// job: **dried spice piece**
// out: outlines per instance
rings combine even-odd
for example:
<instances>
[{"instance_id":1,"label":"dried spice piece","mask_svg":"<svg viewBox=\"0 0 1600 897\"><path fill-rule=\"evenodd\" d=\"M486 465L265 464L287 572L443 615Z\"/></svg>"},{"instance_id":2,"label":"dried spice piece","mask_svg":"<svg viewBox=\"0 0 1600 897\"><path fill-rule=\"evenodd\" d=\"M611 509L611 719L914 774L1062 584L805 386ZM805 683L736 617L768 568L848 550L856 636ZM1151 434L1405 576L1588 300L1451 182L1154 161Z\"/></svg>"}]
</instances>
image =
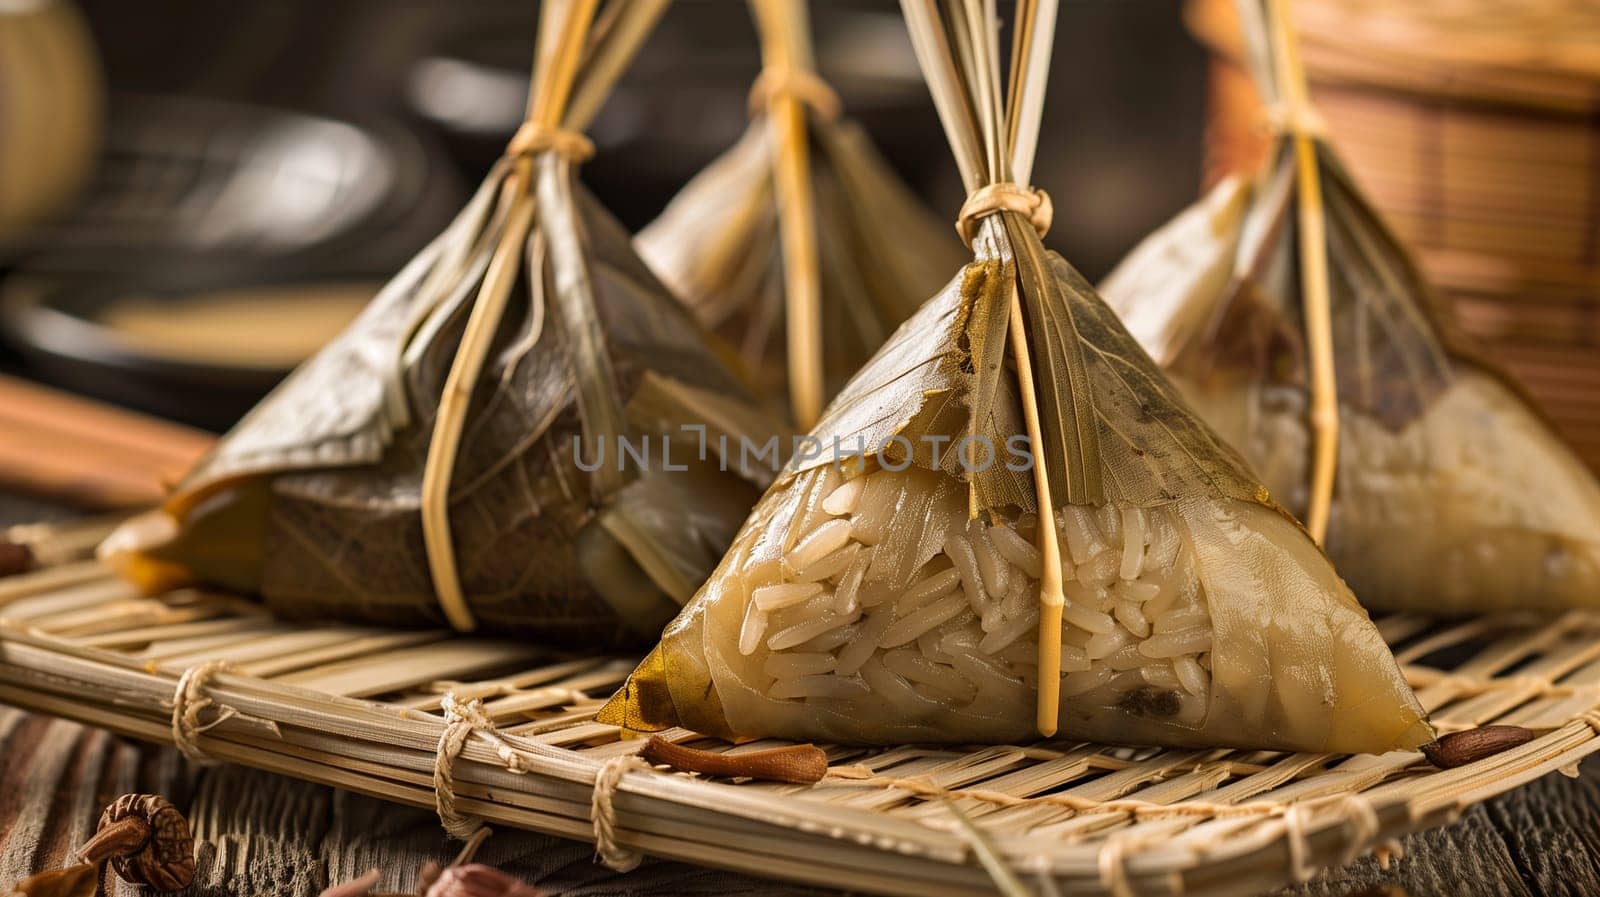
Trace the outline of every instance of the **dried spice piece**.
<instances>
[{"instance_id":1,"label":"dried spice piece","mask_svg":"<svg viewBox=\"0 0 1600 897\"><path fill-rule=\"evenodd\" d=\"M372 869L357 878L340 884L329 886L321 892L320 897L366 897L370 895L380 876L380 870Z\"/></svg>"},{"instance_id":2,"label":"dried spice piece","mask_svg":"<svg viewBox=\"0 0 1600 897\"><path fill-rule=\"evenodd\" d=\"M479 864L472 864L452 867L443 871L438 878L427 890L425 897L538 897L540 892L517 878L490 866Z\"/></svg>"},{"instance_id":3,"label":"dried spice piece","mask_svg":"<svg viewBox=\"0 0 1600 897\"><path fill-rule=\"evenodd\" d=\"M798 784L814 784L826 775L828 764L826 752L814 745L808 744L740 754L731 754L700 750L679 745L653 735L640 755L650 763L668 766L678 770L734 778L747 778Z\"/></svg>"},{"instance_id":4,"label":"dried spice piece","mask_svg":"<svg viewBox=\"0 0 1600 897\"><path fill-rule=\"evenodd\" d=\"M62 869L38 873L11 886L7 893L9 897L94 897L98 887L98 867L92 863L84 863Z\"/></svg>"},{"instance_id":5,"label":"dried spice piece","mask_svg":"<svg viewBox=\"0 0 1600 897\"><path fill-rule=\"evenodd\" d=\"M14 575L26 572L33 568L35 560L31 549L26 545L13 542L0 537L0 578Z\"/></svg>"},{"instance_id":6,"label":"dried spice piece","mask_svg":"<svg viewBox=\"0 0 1600 897\"><path fill-rule=\"evenodd\" d=\"M131 884L145 885L162 892L180 891L191 883L195 872L194 843L187 821L181 812L163 797L149 794L129 794L119 798L105 809L100 819L97 832L80 850L80 857L91 864L109 863L118 876Z\"/></svg>"},{"instance_id":7,"label":"dried spice piece","mask_svg":"<svg viewBox=\"0 0 1600 897\"><path fill-rule=\"evenodd\" d=\"M1535 737L1533 732L1523 727L1507 725L1493 725L1452 733L1420 747L1421 752L1436 766L1447 769L1463 766L1530 742Z\"/></svg>"}]
</instances>

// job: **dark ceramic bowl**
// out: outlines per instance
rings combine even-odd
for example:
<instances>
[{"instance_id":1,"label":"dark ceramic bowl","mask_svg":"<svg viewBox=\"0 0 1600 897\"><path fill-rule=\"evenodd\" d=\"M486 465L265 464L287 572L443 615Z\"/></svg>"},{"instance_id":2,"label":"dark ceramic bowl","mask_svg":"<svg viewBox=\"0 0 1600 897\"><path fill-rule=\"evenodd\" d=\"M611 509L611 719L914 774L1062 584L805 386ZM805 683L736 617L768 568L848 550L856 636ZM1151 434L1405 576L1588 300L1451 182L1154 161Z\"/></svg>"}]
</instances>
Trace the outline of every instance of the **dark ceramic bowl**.
<instances>
[{"instance_id":1,"label":"dark ceramic bowl","mask_svg":"<svg viewBox=\"0 0 1600 897\"><path fill-rule=\"evenodd\" d=\"M364 281L380 282L406 262L453 215L460 198L459 180L430 144L392 123L358 124L295 112L191 98L117 96L106 150L90 187L74 212L0 250L10 269L0 299L0 334L36 376L85 393L213 429L226 427L264 395L293 366L293 362L205 363L131 342L102 319L106 310L137 295L147 300L195 303L229 290ZM246 333L234 342L248 349Z\"/></svg>"},{"instance_id":2,"label":"dark ceramic bowl","mask_svg":"<svg viewBox=\"0 0 1600 897\"><path fill-rule=\"evenodd\" d=\"M380 286L376 283L327 281L239 284L221 283L216 289L108 283L80 278L13 278L0 295L0 326L34 375L63 387L207 429L225 430L290 372L297 363L338 330L339 322ZM248 323L241 311L250 301L296 303L286 309L261 308L262 328L274 328L274 347L269 351L248 342ZM233 336L219 336L211 342L194 321L209 314L213 329L218 306L225 304ZM325 295L330 313L306 315L299 325L284 320ZM191 328L175 340L152 338L168 318L173 329ZM138 323L128 320L131 308Z\"/></svg>"}]
</instances>

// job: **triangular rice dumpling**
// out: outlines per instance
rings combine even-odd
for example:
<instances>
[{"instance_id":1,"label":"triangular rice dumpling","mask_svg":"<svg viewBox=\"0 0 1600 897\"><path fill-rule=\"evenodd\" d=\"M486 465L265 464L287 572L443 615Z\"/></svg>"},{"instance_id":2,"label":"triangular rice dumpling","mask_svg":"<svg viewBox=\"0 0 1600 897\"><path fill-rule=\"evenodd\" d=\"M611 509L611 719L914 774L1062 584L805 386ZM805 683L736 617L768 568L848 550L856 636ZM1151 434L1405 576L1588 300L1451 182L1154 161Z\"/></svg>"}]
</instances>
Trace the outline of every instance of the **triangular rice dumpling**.
<instances>
[{"instance_id":1,"label":"triangular rice dumpling","mask_svg":"<svg viewBox=\"0 0 1600 897\"><path fill-rule=\"evenodd\" d=\"M763 46L763 71L752 93L753 120L742 139L686 186L659 218L635 237L639 253L705 325L732 341L755 374L765 396L787 397L794 419L803 427L814 425L823 405L965 257L948 224L935 218L905 187L858 125L840 117L839 98L816 74L804 0L756 0L752 3Z\"/></svg>"},{"instance_id":2,"label":"triangular rice dumpling","mask_svg":"<svg viewBox=\"0 0 1600 897\"><path fill-rule=\"evenodd\" d=\"M597 15L584 4L546 3L528 124L456 221L395 278L352 325L255 408L181 484L161 510L130 523L101 549L113 565L152 588L194 580L257 594L282 615L514 632L569 646L599 646L650 639L693 593L720 557L771 473L720 463L721 437L768 439L775 427L695 322L634 255L627 232L576 183L576 165L589 150L580 134L665 3L615 1Z\"/></svg>"},{"instance_id":3,"label":"triangular rice dumpling","mask_svg":"<svg viewBox=\"0 0 1600 897\"><path fill-rule=\"evenodd\" d=\"M1326 549L1363 603L1370 607L1453 614L1520 608L1556 609L1600 604L1600 486L1510 379L1468 347L1407 253L1370 207L1307 113L1279 113L1286 130L1258 179L1230 178L1139 246L1103 284L1104 296L1206 420L1243 452L1278 499L1326 537ZM1281 62L1257 67L1264 93L1285 108L1305 90L1286 28L1264 26L1259 0L1243 0L1247 35L1259 58Z\"/></svg>"},{"instance_id":4,"label":"triangular rice dumpling","mask_svg":"<svg viewBox=\"0 0 1600 897\"><path fill-rule=\"evenodd\" d=\"M1061 257L1044 249L1035 230L1047 226L1042 195L1003 179L1029 177L1054 4L1019 4L1010 117L1001 119L998 74L996 48L980 36L996 34L979 1L908 2L905 8L929 82L972 194L962 217L977 257L901 328L834 402L789 471L764 496L722 563L598 719L645 732L676 725L723 736L770 736L862 743L1014 741L1041 732L1118 743L1356 752L1415 747L1432 736L1424 715L1376 629L1305 532L1273 504L1239 458L1197 419L1086 282Z\"/></svg>"}]
</instances>

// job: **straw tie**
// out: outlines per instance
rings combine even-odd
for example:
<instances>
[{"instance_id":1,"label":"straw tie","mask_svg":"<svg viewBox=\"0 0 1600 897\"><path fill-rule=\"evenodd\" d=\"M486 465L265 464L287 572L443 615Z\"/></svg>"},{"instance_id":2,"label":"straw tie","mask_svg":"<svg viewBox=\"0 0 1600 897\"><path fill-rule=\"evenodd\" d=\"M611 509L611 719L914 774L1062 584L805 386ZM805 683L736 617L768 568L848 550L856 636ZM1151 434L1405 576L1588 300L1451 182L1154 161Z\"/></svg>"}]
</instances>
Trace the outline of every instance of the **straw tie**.
<instances>
[{"instance_id":1,"label":"straw tie","mask_svg":"<svg viewBox=\"0 0 1600 897\"><path fill-rule=\"evenodd\" d=\"M1127 863L1127 853L1131 843L1134 839L1128 836L1113 836L1102 846L1098 854L1099 878L1102 885L1112 897L1135 897L1129 878Z\"/></svg>"},{"instance_id":2,"label":"straw tie","mask_svg":"<svg viewBox=\"0 0 1600 897\"><path fill-rule=\"evenodd\" d=\"M212 764L216 761L207 756L199 744L199 736L230 718L238 715L238 711L228 705L220 705L204 693L209 678L219 672L238 673L238 668L226 662L214 660L191 667L182 674L175 689L172 701L171 732L175 744L186 758L198 764ZM219 707L218 713L208 722L200 723L201 714L210 707Z\"/></svg>"},{"instance_id":3,"label":"straw tie","mask_svg":"<svg viewBox=\"0 0 1600 897\"><path fill-rule=\"evenodd\" d=\"M1300 135L1317 139L1325 139L1329 132L1326 120L1316 109L1308 104L1294 104L1282 102L1268 105L1263 111L1263 126L1273 135Z\"/></svg>"},{"instance_id":4,"label":"straw tie","mask_svg":"<svg viewBox=\"0 0 1600 897\"><path fill-rule=\"evenodd\" d=\"M616 841L616 811L614 801L615 793L623 777L631 771L648 770L651 766L637 754L631 753L611 758L603 764L596 775L590 813L593 826L597 855L607 867L618 872L627 872L636 868L642 862L643 854L618 845Z\"/></svg>"},{"instance_id":5,"label":"straw tie","mask_svg":"<svg viewBox=\"0 0 1600 897\"><path fill-rule=\"evenodd\" d=\"M1289 874L1295 883L1305 882L1314 876L1317 870L1309 861L1309 847L1305 825L1306 809L1304 805L1297 804L1289 807L1283 818L1289 858Z\"/></svg>"},{"instance_id":6,"label":"straw tie","mask_svg":"<svg viewBox=\"0 0 1600 897\"><path fill-rule=\"evenodd\" d=\"M517 774L527 773L527 768L519 752L502 738L491 719L483 713L480 699L462 703L453 693L444 695L442 706L446 721L436 753L433 777L437 813L446 832L459 840L469 840L483 827L483 823L457 811L453 771L454 763L469 737L476 732L495 745L497 755L508 771Z\"/></svg>"},{"instance_id":7,"label":"straw tie","mask_svg":"<svg viewBox=\"0 0 1600 897\"><path fill-rule=\"evenodd\" d=\"M1025 216L1041 238L1047 234L1053 221L1053 205L1048 194L1040 188L1023 186L1006 181L987 185L970 194L960 210L956 224L956 231L970 248L976 235L979 220L1001 211L1010 211Z\"/></svg>"},{"instance_id":8,"label":"straw tie","mask_svg":"<svg viewBox=\"0 0 1600 897\"><path fill-rule=\"evenodd\" d=\"M1336 803L1346 817L1349 831L1345 852L1338 865L1345 865L1353 861L1363 853L1367 844L1381 832L1381 823L1370 800L1360 793L1349 793L1341 796Z\"/></svg>"},{"instance_id":9,"label":"straw tie","mask_svg":"<svg viewBox=\"0 0 1600 897\"><path fill-rule=\"evenodd\" d=\"M784 96L791 97L807 107L821 120L835 121L842 112L841 100L833 88L812 71L792 66L768 66L761 71L752 86L747 100L751 116L764 112L776 99Z\"/></svg>"},{"instance_id":10,"label":"straw tie","mask_svg":"<svg viewBox=\"0 0 1600 897\"><path fill-rule=\"evenodd\" d=\"M587 137L579 132L558 128L545 127L531 121L523 123L508 143L506 154L513 157L533 157L545 152L552 152L569 162L580 163L589 159L595 154L595 147Z\"/></svg>"}]
</instances>

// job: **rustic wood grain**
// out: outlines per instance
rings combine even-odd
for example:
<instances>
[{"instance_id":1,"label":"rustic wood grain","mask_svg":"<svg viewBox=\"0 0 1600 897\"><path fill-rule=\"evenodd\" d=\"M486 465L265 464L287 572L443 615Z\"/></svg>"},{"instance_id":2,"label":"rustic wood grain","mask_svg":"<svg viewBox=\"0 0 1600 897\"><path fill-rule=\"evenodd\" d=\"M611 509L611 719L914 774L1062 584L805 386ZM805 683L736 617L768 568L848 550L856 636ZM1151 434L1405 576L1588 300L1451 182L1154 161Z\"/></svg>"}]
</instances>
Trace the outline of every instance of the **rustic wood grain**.
<instances>
[{"instance_id":1,"label":"rustic wood grain","mask_svg":"<svg viewBox=\"0 0 1600 897\"><path fill-rule=\"evenodd\" d=\"M198 854L197 880L184 897L314 897L325 887L379 868L381 890L411 892L419 869L429 861L447 863L459 850L427 812L237 766L191 768L172 749L133 745L101 731L0 707L0 885L61 864L88 836L102 806L122 793L138 790L165 794L187 813L195 830ZM1578 780L1552 776L1467 811L1455 826L1406 837L1403 856L1384 870L1371 856L1280 893L1277 897L1351 897L1393 889L1413 897L1558 897L1600 894L1600 759L1586 763ZM554 895L690 895L734 893L781 897L827 893L678 863L649 861L633 872L619 875L594 862L592 846L526 832L501 830L487 841L477 856ZM116 897L147 897L140 890L123 886Z\"/></svg>"},{"instance_id":2,"label":"rustic wood grain","mask_svg":"<svg viewBox=\"0 0 1600 897\"><path fill-rule=\"evenodd\" d=\"M1347 867L1323 875L1302 886L1280 892L1279 897L1348 897L1395 888L1413 897L1557 897L1600 894L1600 758L1585 763L1577 780L1554 774L1491 801L1471 807L1454 826L1406 837L1403 842L1404 856L1384 871L1374 857L1365 857Z\"/></svg>"},{"instance_id":3,"label":"rustic wood grain","mask_svg":"<svg viewBox=\"0 0 1600 897\"><path fill-rule=\"evenodd\" d=\"M461 847L448 839L431 813L237 766L191 767L173 749L131 744L105 732L0 706L0 887L39 871L61 867L90 834L102 808L121 794L135 791L162 793L188 815L198 844L196 882L182 897L312 897L331 884L350 880L373 868L381 870L380 890L412 892L421 867L430 861L447 864ZM476 858L520 877L553 895L688 895L736 893L773 897L799 897L823 892L675 863L651 861L622 876L595 863L592 846L531 833L502 829L487 841ZM121 884L115 897L148 897L145 891Z\"/></svg>"}]
</instances>

